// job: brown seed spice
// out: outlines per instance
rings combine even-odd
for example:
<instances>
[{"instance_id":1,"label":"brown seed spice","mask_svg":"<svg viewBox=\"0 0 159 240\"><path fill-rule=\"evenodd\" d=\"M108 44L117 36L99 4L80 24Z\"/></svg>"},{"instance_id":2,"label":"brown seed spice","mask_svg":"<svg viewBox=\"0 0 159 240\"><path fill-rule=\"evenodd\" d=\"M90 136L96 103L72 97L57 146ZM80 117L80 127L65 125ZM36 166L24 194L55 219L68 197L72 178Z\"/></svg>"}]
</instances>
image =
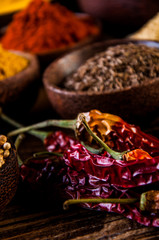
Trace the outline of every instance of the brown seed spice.
<instances>
[{"instance_id":1,"label":"brown seed spice","mask_svg":"<svg viewBox=\"0 0 159 240\"><path fill-rule=\"evenodd\" d=\"M83 65L79 67L77 71L73 73L65 79L62 87L66 88L67 90L74 91L88 91L101 92L110 90L115 89L123 89L129 86L132 86L140 84L144 81L148 81L154 78L159 77L159 49L149 47L145 45L139 45L131 43L109 47L106 51L97 54L93 57L87 60Z\"/></svg>"}]
</instances>

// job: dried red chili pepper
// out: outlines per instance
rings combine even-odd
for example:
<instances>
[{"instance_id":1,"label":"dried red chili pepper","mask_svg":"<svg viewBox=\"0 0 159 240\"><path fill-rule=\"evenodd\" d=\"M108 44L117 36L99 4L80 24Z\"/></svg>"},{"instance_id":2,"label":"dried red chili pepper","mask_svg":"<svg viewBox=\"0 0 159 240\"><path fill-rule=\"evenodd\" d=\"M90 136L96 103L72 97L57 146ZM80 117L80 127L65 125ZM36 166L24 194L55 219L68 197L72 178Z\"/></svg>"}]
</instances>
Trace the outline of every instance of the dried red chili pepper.
<instances>
[{"instance_id":1,"label":"dried red chili pepper","mask_svg":"<svg viewBox=\"0 0 159 240\"><path fill-rule=\"evenodd\" d=\"M62 153L72 145L76 144L77 142L78 141L74 139L60 131L56 131L56 132L49 134L48 135L44 140L44 145L46 149L50 152L54 152L54 151L58 152L62 152Z\"/></svg>"},{"instance_id":2,"label":"dried red chili pepper","mask_svg":"<svg viewBox=\"0 0 159 240\"><path fill-rule=\"evenodd\" d=\"M152 158L148 160L147 159L131 161L130 162L119 160L112 159L109 154L105 152L100 155L90 153L84 146L80 144L76 144L71 146L64 154L64 159L66 166L70 166L78 171L83 171L87 175L91 175L96 177L100 179L105 179L105 182L107 182L117 186L126 188L135 187L148 184L159 181L159 156Z\"/></svg>"},{"instance_id":3,"label":"dried red chili pepper","mask_svg":"<svg viewBox=\"0 0 159 240\"><path fill-rule=\"evenodd\" d=\"M147 152L152 156L158 156L159 154L159 140L156 138L152 136L141 131L140 127L130 124L129 124L119 117L115 115L104 113L99 112L101 111L96 110L91 110L89 113L85 113L86 120L91 130L103 141L108 144L109 147L116 150L120 151L124 151L133 150L136 148L142 149ZM77 133L79 139L88 139L88 143L92 144L94 140L86 131L82 123L81 113L78 116L78 124L77 129L78 129Z\"/></svg>"},{"instance_id":4,"label":"dried red chili pepper","mask_svg":"<svg viewBox=\"0 0 159 240\"><path fill-rule=\"evenodd\" d=\"M63 181L62 191L66 194L65 198L79 199L80 198L139 198L139 195L135 189L123 183L133 183L133 186L138 186L143 185L144 187L152 181L156 180L150 178L155 177L158 179L159 175L155 170L151 168L148 173L142 174L148 166L146 165L144 170L143 168L146 163L142 161L135 162L135 169L132 162L127 163L121 160L110 159L110 155L106 156L106 153L101 156L91 153L80 144L72 145L69 150L65 151L63 160L65 164L57 170L53 161L49 159L40 160L31 160L28 167L26 164L21 167L21 175L23 178L24 183L30 183L31 187L37 187L40 192L41 190L41 186L48 186L51 179L52 186L58 184L56 175L58 176L61 182ZM96 204L90 203L84 203L82 206L93 209L119 213L142 224L149 226L159 226L156 216L150 215L147 216L141 213L139 209L139 202L132 205L128 204L124 205L112 203L100 203ZM130 170L135 170L132 173L133 180L128 174L130 174ZM55 134L55 138L61 136L59 134ZM117 185L121 179L121 186ZM157 166L159 163L159 158L156 164ZM152 162L149 163L151 166Z\"/></svg>"},{"instance_id":5,"label":"dried red chili pepper","mask_svg":"<svg viewBox=\"0 0 159 240\"><path fill-rule=\"evenodd\" d=\"M22 188L21 186L21 191L24 191L22 195L29 195L26 193L31 193L31 197L34 194L41 197L45 196L48 201L48 198L52 200L54 195L55 190L60 181L59 182L57 173L60 172L60 171L63 166L63 162L61 159L60 153L58 157L58 154L51 156L50 156L47 151L47 157L45 153L44 154L46 158L40 158L40 154L34 159L33 157L28 159L21 165L20 166L20 173ZM50 151L56 151L56 153L59 153L63 152L71 146L69 145L75 144L78 142L72 138L68 136L64 133L60 131L57 131L54 133L49 134L47 138L45 139L44 144L47 150ZM51 190L54 189L54 191Z\"/></svg>"},{"instance_id":6,"label":"dried red chili pepper","mask_svg":"<svg viewBox=\"0 0 159 240\"><path fill-rule=\"evenodd\" d=\"M63 133L59 131L49 137L48 143L54 146L53 147L54 151L64 151L63 146L67 146L65 150L63 161L65 163L63 167L55 168L55 162L49 159L39 160L38 161L33 159L28 165L23 165L21 168L21 176L23 180L23 184L28 184L35 190L42 191L44 188L46 192L49 185L49 191L54 187L58 184L57 177L58 176L63 185L62 191L70 198L76 199L79 198L95 198L99 197L104 198L138 198L139 194L135 192L133 187L149 184L150 183L159 180L159 176L157 166L159 163L159 158L150 159L148 162L146 159L127 162L125 161L112 159L109 154L105 152L100 155L90 153L84 146L79 143L78 144ZM140 212L138 203L131 205L128 204L124 205L112 203L100 203L98 204L86 203L82 206L89 208L119 213L142 224L149 226L159 226L156 216L145 216ZM61 142L60 139L64 139Z\"/></svg>"},{"instance_id":7,"label":"dried red chili pepper","mask_svg":"<svg viewBox=\"0 0 159 240\"><path fill-rule=\"evenodd\" d=\"M91 165L88 160L86 164L90 167L86 169L86 173L90 171L91 169L95 169L96 165L96 172L100 174L101 178L110 176L112 184L115 184L119 186L126 187L133 187L158 181L158 156L151 158L147 161L146 159L133 161L129 163L130 162L125 162L117 161L113 159L108 155L106 159L107 160L103 159L103 155L100 156L91 154L81 145L79 145L78 154L76 155L80 158L79 165L83 164L82 160L84 156L88 159L91 159ZM143 150L146 151L153 156L156 155L157 150L157 145L159 145L159 140L141 132L142 131L137 132L135 127L131 127L135 133L133 133L133 139L136 139L135 136L140 136L140 143L138 138L138 141L134 142L133 148L137 148L143 146ZM65 144L66 140L62 140L61 134L59 134L60 138L58 143L52 139L51 141L51 136L45 139L44 143L46 144L46 148L50 151L56 151L55 145L63 144L63 149L69 145ZM105 169L96 163L103 162L103 167L105 163ZM147 148L149 138L151 139L150 148ZM70 146L74 143L72 139L69 143ZM128 137L126 137L125 142L125 146L126 145ZM142 140L147 145L142 145ZM123 137L123 145L124 143L124 135ZM67 153L69 156L69 149ZM94 160L92 162L91 156ZM91 175L95 173L90 172ZM114 144L116 143L115 140L114 138ZM116 175L118 178L113 177ZM126 122L125 124L129 126ZM115 118L118 120L118 117ZM80 153L81 150L82 156ZM143 136L145 137L143 140ZM126 150L130 148L128 147ZM72 154L76 154L76 152ZM123 128L126 129L126 127Z\"/></svg>"},{"instance_id":8,"label":"dried red chili pepper","mask_svg":"<svg viewBox=\"0 0 159 240\"><path fill-rule=\"evenodd\" d=\"M62 173L62 177L65 188L65 192L67 193L68 197L73 199L88 198L92 199L93 198L130 198L139 197L137 187L140 186L139 190L142 190L141 186L145 187L150 185L150 183L154 182L158 183L159 179L159 172L158 168L159 162L159 157L151 159L150 158L150 162L146 160L141 160L130 162L126 162L119 160L110 159L110 156L100 156L89 153L82 145L78 144L77 145L71 146L71 148L65 152L63 160L64 160L67 167ZM145 215L140 211L139 206L139 202L132 205L125 205L110 203L99 203L95 204L91 203L83 203L83 206L89 208L99 210L106 210L106 211L119 213L142 224L149 226L155 226L159 227L159 222L157 217L152 215Z\"/></svg>"},{"instance_id":9,"label":"dried red chili pepper","mask_svg":"<svg viewBox=\"0 0 159 240\"><path fill-rule=\"evenodd\" d=\"M153 157L159 155L159 140L152 136L141 131L139 127L128 123L124 121L119 117L111 114L103 113L97 110L92 110L86 113L81 113L85 116L91 130L100 138L111 148L120 151L124 151L133 150L136 148L142 149L147 152ZM84 141L87 145L88 144L94 145L94 141L92 137L88 134L83 125L81 119L81 114L79 114L76 120L49 120L23 128L21 128L11 132L9 135L12 136L19 133L32 130L36 128L42 128L48 126L55 126L65 128L73 129L77 137L80 141ZM1 113L2 119L4 117Z\"/></svg>"},{"instance_id":10,"label":"dried red chili pepper","mask_svg":"<svg viewBox=\"0 0 159 240\"><path fill-rule=\"evenodd\" d=\"M105 203L126 204L130 204L138 202L141 211L146 211L150 213L158 213L159 211L159 191L157 190L152 190L145 192L141 193L140 198L99 198L91 198L85 199L87 198L74 199L76 200L72 199L66 200L63 205L63 207L66 211L68 209L69 205L90 203L97 204Z\"/></svg>"},{"instance_id":11,"label":"dried red chili pepper","mask_svg":"<svg viewBox=\"0 0 159 240\"><path fill-rule=\"evenodd\" d=\"M133 196L137 195L133 187L144 186L148 186L152 183L159 181L159 167L158 169L159 161L159 157L155 156L157 149L158 140L146 134L139 134L135 132L131 131L133 133L133 137L135 140L135 134L139 135L138 141L135 142L134 148L142 145L143 135L148 137L144 141L147 145L143 145L146 149L151 150L147 153L155 154L152 158L148 159L138 160L128 162L119 160L112 159L108 153L106 152L100 155L94 154L89 152L83 145L79 144L74 144L70 146L69 150L65 151L63 160L65 164L62 172L60 169L60 176L62 176L64 187L65 185L65 191L70 197L75 199L80 198L87 198L100 197L104 198L111 197L116 197L121 198L126 196L129 198ZM113 211L122 214L127 217L135 220L143 224L151 226L159 226L158 220L154 216L150 216L146 217L141 214L137 205L133 205L133 207L127 206L120 206L120 204L104 204L99 204L94 205L90 204L85 204L87 207L100 210ZM149 138L151 141L150 148L147 148L148 142ZM124 143L124 135L123 137L123 145Z\"/></svg>"},{"instance_id":12,"label":"dried red chili pepper","mask_svg":"<svg viewBox=\"0 0 159 240\"><path fill-rule=\"evenodd\" d=\"M81 121L83 124L88 133L92 136L95 141L100 144L102 148L110 154L113 158L118 160L122 159L128 161L136 160L136 159L140 160L145 159L151 159L152 157L145 151L141 149L135 149L130 151L118 152L113 150L109 148L107 144L102 141L91 129L88 124L84 115L81 114Z\"/></svg>"},{"instance_id":13,"label":"dried red chili pepper","mask_svg":"<svg viewBox=\"0 0 159 240\"><path fill-rule=\"evenodd\" d=\"M76 200L73 200L75 205L77 199L77 204L81 204L83 207L95 210L105 211L110 212L114 212L122 215L130 219L134 220L143 225L148 226L159 227L159 222L158 215L157 215L153 213L154 202L151 198L151 205L153 206L147 209L151 212L147 213L142 212L141 209L142 205L140 204L139 199L145 195L147 193L138 194L135 192L125 189L117 189L112 186L108 186L105 188L105 192L108 191L106 192L113 193L106 197L103 194L102 200L100 196L95 196L95 198L91 196L91 193L82 192L82 190L81 189L81 194L79 194L79 190L77 190L77 194L72 195L71 198ZM146 204L149 205L148 199L145 200ZM72 203L72 200L68 200L68 202ZM67 208L67 200L65 203ZM158 207L157 205L157 209L158 211ZM86 200L89 199L89 201ZM107 195L109 194L104 194Z\"/></svg>"},{"instance_id":14,"label":"dried red chili pepper","mask_svg":"<svg viewBox=\"0 0 159 240\"><path fill-rule=\"evenodd\" d=\"M124 154L123 159L127 161L133 161L137 159L140 160L146 159L148 160L153 158L145 151L141 149L135 149L133 150L128 152Z\"/></svg>"}]
</instances>

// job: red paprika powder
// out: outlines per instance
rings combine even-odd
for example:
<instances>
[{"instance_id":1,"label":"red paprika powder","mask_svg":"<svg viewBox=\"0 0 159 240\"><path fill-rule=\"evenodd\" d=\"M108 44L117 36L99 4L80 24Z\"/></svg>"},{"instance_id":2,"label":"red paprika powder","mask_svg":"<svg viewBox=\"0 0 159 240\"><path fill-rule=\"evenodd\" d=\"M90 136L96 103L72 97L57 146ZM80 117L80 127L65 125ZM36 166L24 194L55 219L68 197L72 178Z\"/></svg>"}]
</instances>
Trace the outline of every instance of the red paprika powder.
<instances>
[{"instance_id":1,"label":"red paprika powder","mask_svg":"<svg viewBox=\"0 0 159 240\"><path fill-rule=\"evenodd\" d=\"M2 44L4 48L8 49L12 49L31 52L34 53L39 53L64 47L71 46L90 35L95 35L99 33L99 28L94 24L90 22L80 19L72 12L65 7L57 3L51 4L42 0L34 0L29 4L27 8L16 14L14 16L13 20L9 26L5 34L2 39Z\"/></svg>"}]
</instances>

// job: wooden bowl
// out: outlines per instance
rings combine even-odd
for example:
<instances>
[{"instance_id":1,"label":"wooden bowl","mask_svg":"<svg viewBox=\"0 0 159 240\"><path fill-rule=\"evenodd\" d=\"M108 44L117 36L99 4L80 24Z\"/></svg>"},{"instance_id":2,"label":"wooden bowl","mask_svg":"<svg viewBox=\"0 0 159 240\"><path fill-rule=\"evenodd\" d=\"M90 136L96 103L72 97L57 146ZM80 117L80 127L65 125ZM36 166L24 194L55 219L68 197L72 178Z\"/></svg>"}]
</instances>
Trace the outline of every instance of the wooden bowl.
<instances>
[{"instance_id":1,"label":"wooden bowl","mask_svg":"<svg viewBox=\"0 0 159 240\"><path fill-rule=\"evenodd\" d=\"M8 111L8 109L9 109L15 112L22 111L29 108L30 105L32 105L36 97L38 91L37 90L37 82L39 75L39 65L38 61L36 57L30 54L17 51L12 51L12 52L29 60L29 64L28 65L25 69L11 77L5 79L1 81L0 82L0 106Z\"/></svg>"},{"instance_id":2,"label":"wooden bowl","mask_svg":"<svg viewBox=\"0 0 159 240\"><path fill-rule=\"evenodd\" d=\"M70 74L74 71L88 59L98 53L102 51L106 50L107 47L119 44L125 44L131 42L135 44L144 44L151 47L155 47L159 48L159 43L152 41L138 41L127 39L123 39L121 40L112 40L96 43L73 52L62 57L53 62L46 70L43 76L43 83L47 94L52 106L61 117L66 118L75 118L78 113L88 111L92 109L97 109L101 111L119 115L125 119L129 119L138 117L145 116L159 109L159 80L158 78L150 80L148 83L144 82L140 85L131 87L132 86L127 87L121 91L116 89L103 92L96 92L68 91L60 87L59 88L59 84Z\"/></svg>"},{"instance_id":3,"label":"wooden bowl","mask_svg":"<svg viewBox=\"0 0 159 240\"><path fill-rule=\"evenodd\" d=\"M134 27L138 28L155 15L159 10L159 2L155 0L139 0L141 1L135 0L103 0L86 0L77 0L79 7L82 11L91 15L98 18L103 19L108 23L111 25L113 24L118 26L118 28L120 24L120 30L122 30L122 26L123 27L127 26L130 30L133 26Z\"/></svg>"},{"instance_id":4,"label":"wooden bowl","mask_svg":"<svg viewBox=\"0 0 159 240\"><path fill-rule=\"evenodd\" d=\"M11 200L14 196L16 192L19 180L19 168L17 159L16 152L14 145L9 141L10 142L12 146L11 150L10 155L6 160L6 163L2 165L2 166L0 169L0 205L0 210L1 212L4 208Z\"/></svg>"}]
</instances>

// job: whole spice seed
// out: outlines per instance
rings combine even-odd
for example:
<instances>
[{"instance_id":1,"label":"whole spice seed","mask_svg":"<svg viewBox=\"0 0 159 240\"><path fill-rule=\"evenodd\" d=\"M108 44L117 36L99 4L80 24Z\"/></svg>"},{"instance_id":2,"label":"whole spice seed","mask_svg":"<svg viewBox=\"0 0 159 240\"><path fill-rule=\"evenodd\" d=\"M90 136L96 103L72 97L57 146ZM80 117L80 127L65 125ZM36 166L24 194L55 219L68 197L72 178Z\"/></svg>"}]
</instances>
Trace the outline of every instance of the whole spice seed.
<instances>
[{"instance_id":1,"label":"whole spice seed","mask_svg":"<svg viewBox=\"0 0 159 240\"><path fill-rule=\"evenodd\" d=\"M138 45L131 43L126 44L109 47L106 51L97 54L93 57L87 60L83 65L79 67L77 71L73 73L65 79L62 87L66 88L68 90L73 91L90 91L99 92L106 91L112 89L122 89L126 87L140 84L144 81L147 81L154 78L159 77L159 49L153 48L143 45Z\"/></svg>"},{"instance_id":2,"label":"whole spice seed","mask_svg":"<svg viewBox=\"0 0 159 240\"><path fill-rule=\"evenodd\" d=\"M5 150L4 153L3 157L4 155L4 158L7 158L10 154L9 150Z\"/></svg>"},{"instance_id":3,"label":"whole spice seed","mask_svg":"<svg viewBox=\"0 0 159 240\"><path fill-rule=\"evenodd\" d=\"M9 150L11 148L11 144L9 142L5 142L3 146L3 147L5 150Z\"/></svg>"},{"instance_id":4,"label":"whole spice seed","mask_svg":"<svg viewBox=\"0 0 159 240\"><path fill-rule=\"evenodd\" d=\"M0 135L0 169L5 162L5 159L10 155L10 151L9 150L11 149L11 145L8 141L7 143L7 137L4 135Z\"/></svg>"},{"instance_id":5,"label":"whole spice seed","mask_svg":"<svg viewBox=\"0 0 159 240\"><path fill-rule=\"evenodd\" d=\"M1 146L6 143L7 139L8 138L4 135L0 135L0 146Z\"/></svg>"}]
</instances>

